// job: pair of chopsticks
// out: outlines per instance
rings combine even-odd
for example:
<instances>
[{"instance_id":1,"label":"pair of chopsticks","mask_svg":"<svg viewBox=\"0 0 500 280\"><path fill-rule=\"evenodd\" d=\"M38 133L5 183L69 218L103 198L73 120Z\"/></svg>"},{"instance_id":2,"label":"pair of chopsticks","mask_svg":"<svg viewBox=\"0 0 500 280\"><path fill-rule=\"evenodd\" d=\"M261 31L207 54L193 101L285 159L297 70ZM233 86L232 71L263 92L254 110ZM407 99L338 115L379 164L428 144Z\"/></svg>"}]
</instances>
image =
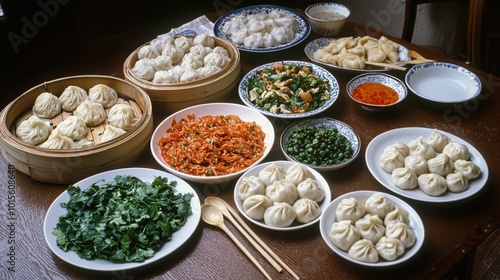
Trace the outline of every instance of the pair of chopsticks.
<instances>
[{"instance_id":1,"label":"pair of chopsticks","mask_svg":"<svg viewBox=\"0 0 500 280\"><path fill-rule=\"evenodd\" d=\"M210 196L205 199L205 203L216 207L221 210L223 214L240 232L271 264L278 272L282 272L282 267L294 277L294 279L300 280L300 278L290 267L283 262L279 256L278 256L255 234L241 218L235 210L227 202L222 199L214 196ZM257 264L262 272L263 268Z\"/></svg>"}]
</instances>

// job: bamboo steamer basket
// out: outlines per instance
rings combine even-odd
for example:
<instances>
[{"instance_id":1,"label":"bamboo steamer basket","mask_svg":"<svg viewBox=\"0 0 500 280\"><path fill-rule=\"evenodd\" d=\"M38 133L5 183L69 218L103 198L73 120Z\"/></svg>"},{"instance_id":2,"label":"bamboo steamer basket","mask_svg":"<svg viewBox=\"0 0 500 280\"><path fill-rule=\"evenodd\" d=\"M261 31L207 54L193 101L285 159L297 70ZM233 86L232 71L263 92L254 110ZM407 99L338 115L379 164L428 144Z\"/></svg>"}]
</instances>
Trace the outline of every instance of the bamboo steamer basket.
<instances>
[{"instance_id":1,"label":"bamboo steamer basket","mask_svg":"<svg viewBox=\"0 0 500 280\"><path fill-rule=\"evenodd\" d=\"M171 84L166 85L154 83L137 77L131 71L138 59L137 52L144 46L149 44L150 42L145 43L132 52L124 62L123 69L125 79L140 87L148 94L152 102L154 113L165 114L170 114L194 105L212 102L226 101L229 97L231 92L235 89L238 84L241 66L240 63L240 54L239 50L234 43L217 37L212 36L216 46L224 47L228 51L230 58L230 62L220 71L209 77L195 81L185 83ZM195 37L193 36L184 36L187 37Z\"/></svg>"},{"instance_id":2,"label":"bamboo steamer basket","mask_svg":"<svg viewBox=\"0 0 500 280\"><path fill-rule=\"evenodd\" d=\"M33 180L57 184L70 184L97 173L116 168L127 166L135 161L141 156L148 144L153 130L152 107L150 98L143 90L129 82L115 77L94 75L85 75L60 78L31 88L6 106L0 114L0 150L3 157L19 171L30 176ZM38 95L46 91L45 85L53 95L59 96L67 86L74 85L87 90L97 84L105 84L115 89L119 97L118 103L129 103L134 109L139 119L136 125L121 136L106 142L100 143L100 135L106 124L90 128L86 138L94 141L95 145L76 149L61 150L47 149L25 143L15 136L15 130L17 125L32 114L32 107ZM51 120L51 125L55 126L71 113L64 112Z\"/></svg>"}]
</instances>

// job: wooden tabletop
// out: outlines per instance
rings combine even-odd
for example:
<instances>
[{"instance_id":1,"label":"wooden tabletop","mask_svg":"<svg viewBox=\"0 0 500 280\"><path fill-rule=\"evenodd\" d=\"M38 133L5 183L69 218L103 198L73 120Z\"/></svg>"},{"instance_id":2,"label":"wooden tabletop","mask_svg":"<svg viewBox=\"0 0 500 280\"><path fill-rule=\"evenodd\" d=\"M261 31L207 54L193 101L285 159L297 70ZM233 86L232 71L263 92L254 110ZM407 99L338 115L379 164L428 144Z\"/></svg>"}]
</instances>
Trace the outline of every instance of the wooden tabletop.
<instances>
[{"instance_id":1,"label":"wooden tabletop","mask_svg":"<svg viewBox=\"0 0 500 280\"><path fill-rule=\"evenodd\" d=\"M419 214L425 227L425 240L419 252L409 260L397 266L382 268L371 268L354 264L341 258L329 249L321 237L317 224L301 230L288 232L278 232L264 229L249 223L250 227L303 279L402 279L441 279L449 273L455 273L464 263L469 253L499 225L500 179L496 169L500 166L500 139L499 135L500 111L500 80L471 68L482 81L482 93L471 101L455 104L439 104L425 100L411 93L403 102L394 108L376 112L365 110L348 97L345 90L346 83L358 73L331 70L340 85L340 96L333 106L320 115L340 120L349 124L358 132L361 140L361 153L353 163L340 170L321 173L328 180L333 199L347 192L359 190L373 190L394 194L409 203ZM66 263L51 252L44 238L43 227L46 212L53 201L65 190L66 186L49 184L34 181L28 176L16 171L4 158L0 156L0 217L2 225L0 235L0 279L262 279L262 275L249 260L222 231L201 221L196 231L189 241L172 254L150 265L129 271L99 272L78 268ZM371 174L365 162L366 147L374 137L386 131L405 127L419 127L436 128L458 136L473 145L484 157L490 170L488 182L478 194L458 202L444 203L421 202L396 195L379 183ZM284 51L264 54L241 53L242 75L254 67L273 61L286 60L308 60L303 51L305 44L315 38L316 34L312 33L303 43ZM213 186L193 185L202 201L209 195L219 196L235 207L233 197L234 181L223 185ZM292 279L287 272L277 273L228 222L229 227L264 267L273 279ZM446 57L440 53L393 38L398 42L430 59L461 64ZM380 34L349 20L339 36L378 35ZM145 167L161 169L152 157L149 150L145 150L142 158L130 167ZM292 121L272 118L278 140L282 131ZM266 161L285 159L277 141ZM387 73L404 80L405 71L392 70ZM121 74L121 64L104 66ZM240 103L235 88L229 101ZM153 121L157 124L167 116L155 114Z\"/></svg>"}]
</instances>

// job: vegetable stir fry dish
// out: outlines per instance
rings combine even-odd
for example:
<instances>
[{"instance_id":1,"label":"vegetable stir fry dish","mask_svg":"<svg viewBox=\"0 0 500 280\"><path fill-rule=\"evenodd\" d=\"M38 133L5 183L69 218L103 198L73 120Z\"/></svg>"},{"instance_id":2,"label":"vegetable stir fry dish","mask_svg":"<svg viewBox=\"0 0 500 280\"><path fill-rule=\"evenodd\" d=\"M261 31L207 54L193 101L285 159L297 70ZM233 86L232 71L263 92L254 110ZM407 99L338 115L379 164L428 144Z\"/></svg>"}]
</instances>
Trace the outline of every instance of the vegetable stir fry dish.
<instances>
[{"instance_id":1,"label":"vegetable stir fry dish","mask_svg":"<svg viewBox=\"0 0 500 280\"><path fill-rule=\"evenodd\" d=\"M286 114L301 113L317 109L326 103L330 98L330 86L328 80L320 78L313 73L312 67L293 64L276 63L270 67L263 69L252 79L248 83L247 92L249 100L254 104L270 112Z\"/></svg>"},{"instance_id":2,"label":"vegetable stir fry dish","mask_svg":"<svg viewBox=\"0 0 500 280\"><path fill-rule=\"evenodd\" d=\"M77 253L81 258L89 260L98 259L109 260L116 263L141 262L153 256L164 244L172 239L173 233L181 228L192 213L190 201L194 195L190 193L176 193L175 188L178 182L157 176L151 184L132 176L116 176L114 180L107 183L95 182L88 188L82 191L78 186L70 185L67 190L70 196L70 200L60 205L68 211L65 215L60 217L53 233L57 238L57 245L65 251L71 250Z\"/></svg>"},{"instance_id":3,"label":"vegetable stir fry dish","mask_svg":"<svg viewBox=\"0 0 500 280\"><path fill-rule=\"evenodd\" d=\"M262 157L265 151L265 134L261 127L254 122L247 122L242 120L236 115L206 115L197 119L193 113L178 121L174 120L171 127L167 131L168 135L159 140L162 156L166 163L179 172L197 176L216 176L229 174L240 171L254 163Z\"/></svg>"},{"instance_id":4,"label":"vegetable stir fry dish","mask_svg":"<svg viewBox=\"0 0 500 280\"><path fill-rule=\"evenodd\" d=\"M354 153L351 143L344 135L340 134L336 128L325 128L313 126L305 126L292 131L289 136L288 140L285 144L286 151L295 159L303 163L315 166L325 166L342 163L346 161L352 157Z\"/></svg>"}]
</instances>

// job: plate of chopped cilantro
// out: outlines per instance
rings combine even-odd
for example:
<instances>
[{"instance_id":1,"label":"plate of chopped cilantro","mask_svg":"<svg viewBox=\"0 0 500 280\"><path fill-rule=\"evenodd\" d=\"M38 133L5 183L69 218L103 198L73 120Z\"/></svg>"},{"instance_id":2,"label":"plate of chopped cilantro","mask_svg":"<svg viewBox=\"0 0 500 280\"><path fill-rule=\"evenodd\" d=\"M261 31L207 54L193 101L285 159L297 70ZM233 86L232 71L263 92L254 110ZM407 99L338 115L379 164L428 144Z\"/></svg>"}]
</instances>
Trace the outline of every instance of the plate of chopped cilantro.
<instances>
[{"instance_id":1,"label":"plate of chopped cilantro","mask_svg":"<svg viewBox=\"0 0 500 280\"><path fill-rule=\"evenodd\" d=\"M332 106L339 96L339 85L335 77L328 71L320 66L311 63L300 61L279 61L265 64L251 70L242 78L238 89L240 98L246 105L255 109L266 115L281 118L303 118L312 116L320 113Z\"/></svg>"},{"instance_id":2,"label":"plate of chopped cilantro","mask_svg":"<svg viewBox=\"0 0 500 280\"><path fill-rule=\"evenodd\" d=\"M123 168L96 174L71 185L52 203L47 212L44 223L44 233L46 241L53 253L63 260L78 267L99 271L114 271L131 269L152 263L172 253L187 241L195 231L200 221L201 215L200 199L195 191L188 183L172 174L159 170L144 168Z\"/></svg>"}]
</instances>

